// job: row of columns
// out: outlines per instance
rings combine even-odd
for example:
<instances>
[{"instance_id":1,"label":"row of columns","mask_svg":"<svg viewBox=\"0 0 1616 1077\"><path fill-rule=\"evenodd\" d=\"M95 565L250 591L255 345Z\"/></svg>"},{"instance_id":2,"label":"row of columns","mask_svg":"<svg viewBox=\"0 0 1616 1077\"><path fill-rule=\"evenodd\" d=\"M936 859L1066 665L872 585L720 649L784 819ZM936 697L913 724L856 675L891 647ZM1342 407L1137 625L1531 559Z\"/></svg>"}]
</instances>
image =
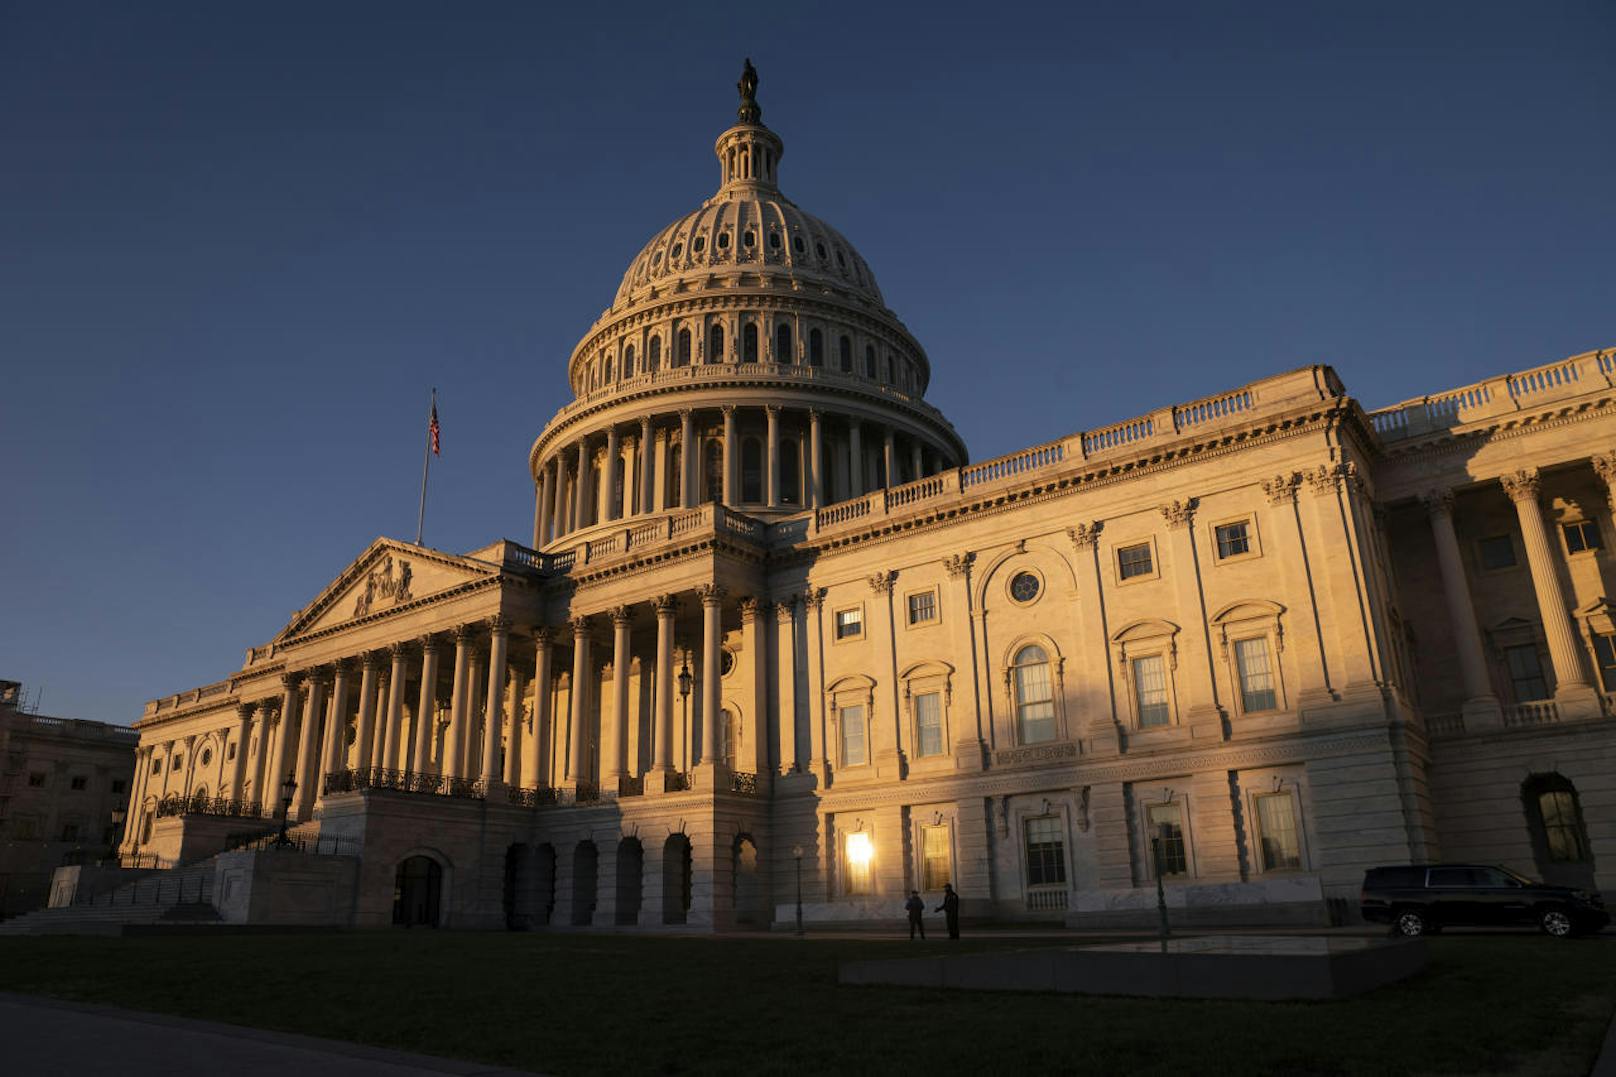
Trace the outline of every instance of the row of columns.
<instances>
[{"instance_id":1,"label":"row of columns","mask_svg":"<svg viewBox=\"0 0 1616 1077\"><path fill-rule=\"evenodd\" d=\"M602 436L598 431L585 434L552 455L541 467L536 486L534 545L539 547L591 524L679 508L694 508L701 499L701 439L697 437L692 409L681 409L677 436L670 427L663 438L654 437L652 417L641 418L637 433L624 438L615 424L604 431L604 467L593 469L593 453ZM822 412L808 408L805 443L797 457L805 462L806 476L799 475L807 508L825 504L828 492L824 471L826 440ZM764 406L763 481L760 505L777 511L786 505L783 486L781 406ZM837 475L836 491L842 498L861 496L874 486L863 446L863 421L845 417L847 457ZM737 407L722 406L721 499L730 507L742 505ZM914 479L937 472L946 462L940 451L931 448L917 435L904 430L901 435L907 442L908 472ZM888 486L901 469L900 430L880 424L875 428L881 449L877 479L886 475ZM668 480L675 445L680 450L677 505ZM591 487L592 471L599 476ZM619 473L623 486L618 496Z\"/></svg>"}]
</instances>

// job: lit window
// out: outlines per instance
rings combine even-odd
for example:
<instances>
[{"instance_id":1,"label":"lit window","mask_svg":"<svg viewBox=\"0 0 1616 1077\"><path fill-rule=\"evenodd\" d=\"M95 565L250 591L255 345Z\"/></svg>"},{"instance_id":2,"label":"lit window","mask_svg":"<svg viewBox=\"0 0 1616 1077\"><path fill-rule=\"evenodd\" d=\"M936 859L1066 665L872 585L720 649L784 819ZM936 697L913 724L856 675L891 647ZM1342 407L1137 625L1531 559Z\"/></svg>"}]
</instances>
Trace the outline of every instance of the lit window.
<instances>
[{"instance_id":1,"label":"lit window","mask_svg":"<svg viewBox=\"0 0 1616 1077\"><path fill-rule=\"evenodd\" d=\"M1576 553L1601 549L1602 545L1601 535L1597 526L1593 521L1576 521L1563 524L1562 528L1568 553Z\"/></svg>"},{"instance_id":2,"label":"lit window","mask_svg":"<svg viewBox=\"0 0 1616 1077\"><path fill-rule=\"evenodd\" d=\"M1120 548L1117 552L1120 578L1124 580L1150 575L1153 571L1152 549L1148 543Z\"/></svg>"},{"instance_id":3,"label":"lit window","mask_svg":"<svg viewBox=\"0 0 1616 1077\"><path fill-rule=\"evenodd\" d=\"M843 766L859 766L867 763L865 716L863 705L850 705L840 709L839 716L841 747L841 760Z\"/></svg>"},{"instance_id":4,"label":"lit window","mask_svg":"<svg viewBox=\"0 0 1616 1077\"><path fill-rule=\"evenodd\" d=\"M1528 702L1548 699L1550 695L1542 669L1540 657L1535 644L1524 644L1505 648L1504 654L1514 696L1516 702Z\"/></svg>"},{"instance_id":5,"label":"lit window","mask_svg":"<svg viewBox=\"0 0 1616 1077\"><path fill-rule=\"evenodd\" d=\"M1173 802L1148 805L1147 820L1149 828L1147 840L1154 843L1154 861L1161 877L1188 875L1187 850L1184 835L1181 805Z\"/></svg>"},{"instance_id":6,"label":"lit window","mask_svg":"<svg viewBox=\"0 0 1616 1077\"><path fill-rule=\"evenodd\" d=\"M1608 691L1616 691L1616 638L1608 635L1595 635L1593 639L1595 652L1603 687Z\"/></svg>"},{"instance_id":7,"label":"lit window","mask_svg":"<svg viewBox=\"0 0 1616 1077\"><path fill-rule=\"evenodd\" d=\"M1131 663L1138 717L1138 723L1141 728L1166 725L1170 720L1170 713L1165 662L1161 654L1134 658Z\"/></svg>"},{"instance_id":8,"label":"lit window","mask_svg":"<svg viewBox=\"0 0 1616 1077\"><path fill-rule=\"evenodd\" d=\"M83 776L73 776L70 781L70 789L74 791L84 791L87 787L87 777Z\"/></svg>"},{"instance_id":9,"label":"lit window","mask_svg":"<svg viewBox=\"0 0 1616 1077\"><path fill-rule=\"evenodd\" d=\"M1019 743L1031 744L1054 740L1057 732L1048 657L1044 649L1036 645L1028 645L1016 653L1014 660L1013 676Z\"/></svg>"},{"instance_id":10,"label":"lit window","mask_svg":"<svg viewBox=\"0 0 1616 1077\"><path fill-rule=\"evenodd\" d=\"M1024 830L1027 864L1027 882L1029 886L1063 885L1066 879L1064 855L1064 844L1061 820L1058 816L1045 816L1026 820Z\"/></svg>"},{"instance_id":11,"label":"lit window","mask_svg":"<svg viewBox=\"0 0 1616 1077\"><path fill-rule=\"evenodd\" d=\"M871 862L873 858L873 844L869 834L859 831L847 835L845 843L846 879L846 893L853 895L869 894L871 890Z\"/></svg>"},{"instance_id":12,"label":"lit window","mask_svg":"<svg viewBox=\"0 0 1616 1077\"><path fill-rule=\"evenodd\" d=\"M862 611L859 607L836 612L835 618L835 631L837 640L857 638L862 635Z\"/></svg>"},{"instance_id":13,"label":"lit window","mask_svg":"<svg viewBox=\"0 0 1616 1077\"><path fill-rule=\"evenodd\" d=\"M1219 525L1214 529L1219 559L1226 559L1250 553L1249 522L1241 521L1233 523Z\"/></svg>"},{"instance_id":14,"label":"lit window","mask_svg":"<svg viewBox=\"0 0 1616 1077\"><path fill-rule=\"evenodd\" d=\"M936 620L936 594L932 590L909 595L907 600L908 606L908 620L911 625L926 623Z\"/></svg>"},{"instance_id":15,"label":"lit window","mask_svg":"<svg viewBox=\"0 0 1616 1077\"><path fill-rule=\"evenodd\" d=\"M1512 540L1509 535L1498 535L1484 538L1478 541L1478 551L1481 567L1485 570L1498 570L1514 567L1517 563Z\"/></svg>"},{"instance_id":16,"label":"lit window","mask_svg":"<svg viewBox=\"0 0 1616 1077\"><path fill-rule=\"evenodd\" d=\"M1589 859L1586 841L1578 816L1574 793L1568 790L1553 790L1539 794L1538 807L1544 827L1549 859L1561 862L1582 862Z\"/></svg>"},{"instance_id":17,"label":"lit window","mask_svg":"<svg viewBox=\"0 0 1616 1077\"><path fill-rule=\"evenodd\" d=\"M915 711L917 730L917 745L918 755L922 757L939 755L943 753L943 737L941 703L940 695L936 691L915 695Z\"/></svg>"},{"instance_id":18,"label":"lit window","mask_svg":"<svg viewBox=\"0 0 1616 1077\"><path fill-rule=\"evenodd\" d=\"M941 890L943 886L951 881L951 861L948 826L924 826L922 830L922 888L929 891Z\"/></svg>"},{"instance_id":19,"label":"lit window","mask_svg":"<svg viewBox=\"0 0 1616 1077\"><path fill-rule=\"evenodd\" d=\"M1260 838L1262 865L1264 870L1278 870L1295 869L1301 867L1293 797L1288 793L1261 795L1255 798L1257 819Z\"/></svg>"},{"instance_id":20,"label":"lit window","mask_svg":"<svg viewBox=\"0 0 1616 1077\"><path fill-rule=\"evenodd\" d=\"M1275 709L1277 705L1275 686L1266 638L1238 640L1235 644L1236 661L1241 688L1243 709L1248 713Z\"/></svg>"}]
</instances>

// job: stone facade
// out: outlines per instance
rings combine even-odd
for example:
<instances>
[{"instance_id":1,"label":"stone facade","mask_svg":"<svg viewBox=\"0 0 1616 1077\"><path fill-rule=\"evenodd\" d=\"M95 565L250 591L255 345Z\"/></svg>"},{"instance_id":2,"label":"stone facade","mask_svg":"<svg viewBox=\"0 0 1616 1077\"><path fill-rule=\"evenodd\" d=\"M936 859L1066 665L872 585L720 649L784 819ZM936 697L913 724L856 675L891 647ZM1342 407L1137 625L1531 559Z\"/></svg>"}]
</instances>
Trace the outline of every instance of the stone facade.
<instances>
[{"instance_id":1,"label":"stone facade","mask_svg":"<svg viewBox=\"0 0 1616 1077\"><path fill-rule=\"evenodd\" d=\"M528 461L536 501L531 545L501 541L462 556L380 538L227 680L147 704L127 850L189 860L222 829L268 830L289 777L291 820L359 856L350 922L720 929L791 921L799 884L810 921L893 920L908 889L958 888L966 915L1112 925L1153 917L1156 872L1186 922L1320 922L1350 914L1366 866L1443 857L1493 860L1529 873L1616 884L1616 653L1608 605L1616 428L1616 360L1601 351L1368 413L1329 367L1309 366L979 464L925 396L930 365L847 240L779 193L780 142L748 95L738 124L719 137L720 191L651 239L567 367L576 398L538 434Z\"/></svg>"}]
</instances>

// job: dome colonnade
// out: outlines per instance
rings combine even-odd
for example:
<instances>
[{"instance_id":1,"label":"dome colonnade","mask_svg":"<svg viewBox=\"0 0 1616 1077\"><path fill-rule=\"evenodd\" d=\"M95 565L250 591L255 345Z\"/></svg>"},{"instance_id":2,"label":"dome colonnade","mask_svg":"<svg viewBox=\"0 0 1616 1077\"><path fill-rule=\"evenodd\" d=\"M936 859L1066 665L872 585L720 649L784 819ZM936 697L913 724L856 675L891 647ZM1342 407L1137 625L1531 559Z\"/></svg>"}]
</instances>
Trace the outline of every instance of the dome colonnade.
<instances>
[{"instance_id":1,"label":"dome colonnade","mask_svg":"<svg viewBox=\"0 0 1616 1077\"><path fill-rule=\"evenodd\" d=\"M612 305L574 350L568 369L575 400L557 413L536 440L529 461L536 492L534 546L542 548L571 533L620 519L716 502L763 516L784 515L928 476L966 462L966 446L946 419L923 399L931 371L923 348L885 304L869 266L840 233L787 200L776 184L783 142L761 122L749 67L736 124L716 142L722 185L712 198L656 234L629 266Z\"/></svg>"}]
</instances>

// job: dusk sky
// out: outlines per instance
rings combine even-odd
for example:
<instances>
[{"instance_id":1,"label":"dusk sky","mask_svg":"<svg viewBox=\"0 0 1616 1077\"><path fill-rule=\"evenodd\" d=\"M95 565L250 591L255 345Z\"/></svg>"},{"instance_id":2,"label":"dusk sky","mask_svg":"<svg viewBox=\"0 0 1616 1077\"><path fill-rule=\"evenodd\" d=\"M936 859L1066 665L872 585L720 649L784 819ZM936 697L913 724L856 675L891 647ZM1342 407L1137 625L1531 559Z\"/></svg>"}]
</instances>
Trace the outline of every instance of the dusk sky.
<instances>
[{"instance_id":1,"label":"dusk sky","mask_svg":"<svg viewBox=\"0 0 1616 1077\"><path fill-rule=\"evenodd\" d=\"M1306 364L1329 362L1368 408L1616 343L1616 6L1607 3L854 5L438 3L0 3L0 361L3 365L0 675L43 688L42 713L132 722L146 699L226 678L377 536L413 537L428 393L438 387L444 454L434 465L425 542L454 552L532 533L527 448L566 396L564 363L647 238L717 188L713 138L734 120L741 59L757 63L764 122L784 138L783 191L851 238L933 363L931 392L979 460Z\"/></svg>"}]
</instances>

